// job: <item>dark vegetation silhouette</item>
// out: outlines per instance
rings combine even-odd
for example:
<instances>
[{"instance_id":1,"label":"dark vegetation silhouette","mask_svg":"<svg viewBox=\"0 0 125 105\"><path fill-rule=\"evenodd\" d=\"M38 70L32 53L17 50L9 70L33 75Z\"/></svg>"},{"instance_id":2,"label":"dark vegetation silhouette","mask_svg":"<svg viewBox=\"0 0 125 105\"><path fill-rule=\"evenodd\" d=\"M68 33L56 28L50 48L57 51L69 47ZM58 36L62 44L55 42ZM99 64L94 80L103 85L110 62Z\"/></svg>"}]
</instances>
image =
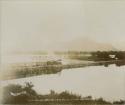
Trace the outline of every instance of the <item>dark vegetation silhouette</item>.
<instances>
[{"instance_id":1,"label":"dark vegetation silhouette","mask_svg":"<svg viewBox=\"0 0 125 105\"><path fill-rule=\"evenodd\" d=\"M63 104L72 104L70 105L79 104L121 104L125 103L125 101L124 100L116 101L115 101L112 103L103 99L104 98L93 99L93 97L91 96L83 97L80 95L74 94L68 91L64 91L60 93L56 93L54 90L50 90L50 93L48 94L42 95L37 93L33 88L33 84L30 82L26 82L25 85L14 84L10 84L10 85L4 87L3 92L3 98L2 103L5 104L27 104L25 103L30 104L39 104L50 105L51 103L56 104L58 103Z\"/></svg>"},{"instance_id":2,"label":"dark vegetation silhouette","mask_svg":"<svg viewBox=\"0 0 125 105\"><path fill-rule=\"evenodd\" d=\"M22 86L18 84L11 84L5 87L4 86L3 93L3 101L1 102L6 103L26 103L29 101L27 100L34 99L35 99L37 95L36 91L33 89L33 84L28 82L26 82L24 86Z\"/></svg>"},{"instance_id":3,"label":"dark vegetation silhouette","mask_svg":"<svg viewBox=\"0 0 125 105\"><path fill-rule=\"evenodd\" d=\"M97 62L97 66L98 64L102 65L107 66L110 64L116 64L116 66L120 66L125 65L125 51L100 51L90 52L76 51L70 51L66 52L55 52L55 54L59 55L63 55L68 58L70 59L79 60L89 61L93 61Z\"/></svg>"},{"instance_id":4,"label":"dark vegetation silhouette","mask_svg":"<svg viewBox=\"0 0 125 105\"><path fill-rule=\"evenodd\" d=\"M100 61L115 60L125 60L125 51L100 51L90 52L76 51L69 51L67 52L55 52L55 54L59 55L63 55L67 56L71 59L88 60ZM114 55L116 57L111 57L111 55Z\"/></svg>"}]
</instances>

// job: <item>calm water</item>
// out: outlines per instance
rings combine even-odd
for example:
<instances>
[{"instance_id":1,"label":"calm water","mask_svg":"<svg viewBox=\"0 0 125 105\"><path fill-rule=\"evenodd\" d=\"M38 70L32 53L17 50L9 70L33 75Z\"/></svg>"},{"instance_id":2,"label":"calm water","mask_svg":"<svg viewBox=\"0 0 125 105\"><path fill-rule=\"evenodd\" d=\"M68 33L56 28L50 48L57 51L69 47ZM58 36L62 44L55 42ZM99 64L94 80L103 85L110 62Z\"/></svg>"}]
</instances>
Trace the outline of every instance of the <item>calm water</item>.
<instances>
[{"instance_id":1,"label":"calm water","mask_svg":"<svg viewBox=\"0 0 125 105\"><path fill-rule=\"evenodd\" d=\"M24 82L32 82L34 85L34 89L40 94L44 94L49 93L50 90L55 90L56 92L60 92L66 90L77 94L81 94L83 96L91 95L95 98L102 97L107 100L112 100L125 99L125 66L117 67L114 65L110 65L109 67L99 66L94 66L82 68L77 68L64 70L60 73L56 74L45 75L39 76L30 77L21 79L9 80L1 82L2 85L4 86L8 84L13 83L24 84Z\"/></svg>"}]
</instances>

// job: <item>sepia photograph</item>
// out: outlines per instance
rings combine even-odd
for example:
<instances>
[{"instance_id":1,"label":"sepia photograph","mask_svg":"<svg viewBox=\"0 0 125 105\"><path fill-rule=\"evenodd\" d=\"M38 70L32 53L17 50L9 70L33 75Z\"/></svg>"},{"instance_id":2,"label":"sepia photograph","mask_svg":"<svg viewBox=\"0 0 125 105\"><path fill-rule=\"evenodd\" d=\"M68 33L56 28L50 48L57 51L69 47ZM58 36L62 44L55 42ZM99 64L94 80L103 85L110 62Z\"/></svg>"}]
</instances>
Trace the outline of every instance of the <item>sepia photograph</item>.
<instances>
[{"instance_id":1,"label":"sepia photograph","mask_svg":"<svg viewBox=\"0 0 125 105\"><path fill-rule=\"evenodd\" d=\"M125 105L125 0L0 0L0 105Z\"/></svg>"}]
</instances>

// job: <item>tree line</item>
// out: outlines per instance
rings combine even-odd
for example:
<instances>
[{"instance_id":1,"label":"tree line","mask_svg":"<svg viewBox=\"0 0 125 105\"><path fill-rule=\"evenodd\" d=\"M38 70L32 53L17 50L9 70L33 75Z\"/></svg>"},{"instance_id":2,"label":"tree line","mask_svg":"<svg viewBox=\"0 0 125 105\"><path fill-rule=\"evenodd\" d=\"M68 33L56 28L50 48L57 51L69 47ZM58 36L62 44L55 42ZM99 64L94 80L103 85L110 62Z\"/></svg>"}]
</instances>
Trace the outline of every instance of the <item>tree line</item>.
<instances>
[{"instance_id":1,"label":"tree line","mask_svg":"<svg viewBox=\"0 0 125 105\"><path fill-rule=\"evenodd\" d=\"M23 103L25 104L31 102L32 99L32 102L36 100L41 103L42 103L42 101L48 100L48 101L51 100L59 100L57 101L56 101L57 103L60 100L62 100L62 102L66 102L67 99L69 101L67 102L74 103L88 103L95 104L93 103L100 104L121 104L125 103L125 101L124 100L116 101L115 101L112 103L103 99L104 98L93 99L93 97L92 96L82 97L82 96L77 94L73 94L73 93L68 91L64 91L60 93L55 92L54 90L50 90L50 93L48 94L44 94L46 95L39 94L33 89L34 85L30 82L26 82L24 85L14 84L10 84L4 87L3 92L2 103L7 104L23 104ZM41 101L39 100L43 100Z\"/></svg>"}]
</instances>

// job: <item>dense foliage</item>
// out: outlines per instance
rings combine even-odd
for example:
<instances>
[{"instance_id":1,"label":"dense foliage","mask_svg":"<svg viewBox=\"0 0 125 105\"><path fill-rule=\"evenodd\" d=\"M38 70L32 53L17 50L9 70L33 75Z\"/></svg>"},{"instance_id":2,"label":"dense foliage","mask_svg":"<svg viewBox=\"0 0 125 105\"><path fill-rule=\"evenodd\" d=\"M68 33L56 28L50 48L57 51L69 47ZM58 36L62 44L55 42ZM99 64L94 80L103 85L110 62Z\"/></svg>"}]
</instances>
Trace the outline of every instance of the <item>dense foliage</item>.
<instances>
[{"instance_id":1,"label":"dense foliage","mask_svg":"<svg viewBox=\"0 0 125 105\"><path fill-rule=\"evenodd\" d=\"M103 98L93 99L92 96L82 97L79 95L71 93L67 91L64 91L60 93L56 93L55 91L51 90L49 94L43 95L36 93L36 92L33 88L33 84L28 82L26 82L24 86L17 84L11 84L7 86L4 87L3 96L3 103L6 104L19 104L33 102L42 103L49 102L53 102L57 103L55 102L74 103L88 103L95 104L93 103L100 104L112 104L109 102L104 100ZM125 101L121 100L119 101L114 101L113 104L121 104L125 103Z\"/></svg>"}]
</instances>

